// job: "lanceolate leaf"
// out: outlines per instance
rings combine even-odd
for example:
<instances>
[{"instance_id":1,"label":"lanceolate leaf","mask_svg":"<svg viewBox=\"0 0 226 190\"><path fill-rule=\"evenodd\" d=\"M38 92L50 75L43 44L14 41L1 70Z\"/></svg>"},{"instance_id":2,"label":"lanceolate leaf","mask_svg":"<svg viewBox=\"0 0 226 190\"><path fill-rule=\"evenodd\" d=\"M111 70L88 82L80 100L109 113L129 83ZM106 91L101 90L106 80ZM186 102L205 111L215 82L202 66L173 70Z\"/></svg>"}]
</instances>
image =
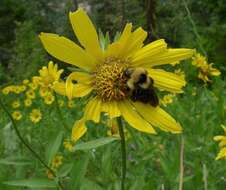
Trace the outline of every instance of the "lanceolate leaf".
<instances>
[{"instance_id":1,"label":"lanceolate leaf","mask_svg":"<svg viewBox=\"0 0 226 190\"><path fill-rule=\"evenodd\" d=\"M46 151L46 159L49 165L51 162L51 161L58 151L60 147L63 137L63 131L61 131L55 135L49 143Z\"/></svg>"},{"instance_id":2,"label":"lanceolate leaf","mask_svg":"<svg viewBox=\"0 0 226 190\"><path fill-rule=\"evenodd\" d=\"M76 144L74 147L74 151L81 150L87 150L97 148L101 146L105 145L112 142L116 140L119 140L119 138L115 137L103 137L105 138L101 138L94 140L90 141Z\"/></svg>"},{"instance_id":3,"label":"lanceolate leaf","mask_svg":"<svg viewBox=\"0 0 226 190\"><path fill-rule=\"evenodd\" d=\"M18 166L21 165L19 166L24 165L28 165L33 163L29 160L27 159L26 159L23 157L6 157L8 158L0 159L0 164L7 165L16 165Z\"/></svg>"},{"instance_id":4,"label":"lanceolate leaf","mask_svg":"<svg viewBox=\"0 0 226 190\"><path fill-rule=\"evenodd\" d=\"M86 173L89 160L89 159L88 155L84 155L83 157L78 160L77 159L72 169L71 176L71 180L69 186L69 190L79 190L81 186L81 184L83 180Z\"/></svg>"},{"instance_id":5,"label":"lanceolate leaf","mask_svg":"<svg viewBox=\"0 0 226 190\"><path fill-rule=\"evenodd\" d=\"M21 180L17 180L7 181L3 182L4 184L12 186L26 187L31 188L56 188L57 186L57 184L53 181L46 179L23 179Z\"/></svg>"}]
</instances>

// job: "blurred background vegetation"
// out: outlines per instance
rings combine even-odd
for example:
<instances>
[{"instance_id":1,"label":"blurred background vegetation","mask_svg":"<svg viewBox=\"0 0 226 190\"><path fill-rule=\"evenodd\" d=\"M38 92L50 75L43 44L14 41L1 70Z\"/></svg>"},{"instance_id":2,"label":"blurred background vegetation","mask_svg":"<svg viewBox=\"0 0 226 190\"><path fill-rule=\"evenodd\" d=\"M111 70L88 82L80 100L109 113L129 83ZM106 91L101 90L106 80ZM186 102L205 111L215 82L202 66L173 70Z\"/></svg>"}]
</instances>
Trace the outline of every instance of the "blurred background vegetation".
<instances>
[{"instance_id":1,"label":"blurred background vegetation","mask_svg":"<svg viewBox=\"0 0 226 190\"><path fill-rule=\"evenodd\" d=\"M221 71L221 76L213 78L213 82L208 86L197 80L197 70L187 61L178 66L185 71L188 84L184 93L175 97L174 104L167 106L166 110L170 112L183 126L183 136L185 140L184 161L185 168L184 185L185 190L197 190L204 189L205 178L204 174L208 175L208 184L209 190L224 190L226 186L225 165L225 160L219 161L214 161L219 147L213 140L213 136L224 133L219 125L226 124L225 110L226 100L225 82L226 66L226 4L224 0L89 0L0 0L0 85L15 84L19 83L24 79L36 75L41 66L46 65L50 58L44 50L38 37L40 32L47 32L60 34L76 41L67 14L81 6L86 10L99 31L108 32L112 40L117 31L121 31L126 22L132 22L135 27L142 26L149 34L146 43L161 38L165 38L170 47L180 47L195 48L200 52L207 55L209 63L213 62L215 67ZM170 190L178 189L179 173L181 136L160 132L158 136L150 136L135 132L134 137L128 143L128 164L127 183L131 190ZM113 144L91 153L96 156L91 158L85 184L91 184L82 190L90 190L89 186L96 190L105 190L120 189L120 157L119 144ZM24 121L19 129L23 131L27 139L31 139L33 146L43 155L52 133L58 129L56 125L57 116L48 108L45 113L46 121L34 130L34 126ZM12 155L18 152L28 157L35 162L35 167L31 166L30 170L23 170L19 167L0 166L0 181L23 177L27 178L34 175L45 175L44 169L40 170L36 160L27 152L17 146L11 153L5 155L3 145L14 141L11 136L5 140L1 137L0 144L0 155L5 156ZM64 115L72 126L74 120L79 118L83 104L79 100L71 113L65 108ZM77 153L68 156L71 163L84 163ZM92 131L85 140L95 139L98 128L93 125L88 129ZM6 117L0 117L0 123L3 127L7 121ZM5 99L5 104L10 104L11 99ZM0 189L6 189L7 186L0 184ZM58 66L66 68L66 64L62 63ZM76 169L72 177L79 175ZM24 126L28 126L31 130L27 132ZM99 129L100 137L105 134ZM34 106L42 105L38 103ZM199 34L198 38L195 32ZM131 132L133 137L133 129Z\"/></svg>"},{"instance_id":2,"label":"blurred background vegetation","mask_svg":"<svg viewBox=\"0 0 226 190\"><path fill-rule=\"evenodd\" d=\"M77 9L77 7L84 7L88 12L98 29L104 32L109 32L111 37L115 35L116 31L120 31L126 22L132 22L136 27L141 26L148 31L149 35L147 42L160 38L165 38L170 47L183 47L196 48L201 51L199 44L203 46L208 56L210 62L214 62L221 72L225 73L226 52L226 5L225 0L187 0L187 4L190 11L200 37L200 39L195 35L192 24L189 19L183 0L100 0L31 0L0 0L0 83L2 84L12 80L16 80L31 76L44 64L46 64L48 59L44 50L41 45L38 35L41 31L55 33L74 38L73 32L70 25L67 12Z\"/></svg>"}]
</instances>

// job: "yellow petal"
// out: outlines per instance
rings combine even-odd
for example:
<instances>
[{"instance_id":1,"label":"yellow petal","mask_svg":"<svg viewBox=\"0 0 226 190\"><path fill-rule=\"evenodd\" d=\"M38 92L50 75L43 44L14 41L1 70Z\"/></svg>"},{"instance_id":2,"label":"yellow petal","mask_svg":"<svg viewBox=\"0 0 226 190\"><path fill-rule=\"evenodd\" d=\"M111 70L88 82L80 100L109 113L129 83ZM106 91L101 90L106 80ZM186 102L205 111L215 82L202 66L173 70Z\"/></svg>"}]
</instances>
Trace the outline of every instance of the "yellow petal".
<instances>
[{"instance_id":1,"label":"yellow petal","mask_svg":"<svg viewBox=\"0 0 226 190\"><path fill-rule=\"evenodd\" d=\"M219 143L219 147L222 147L226 145L226 137Z\"/></svg>"},{"instance_id":2,"label":"yellow petal","mask_svg":"<svg viewBox=\"0 0 226 190\"><path fill-rule=\"evenodd\" d=\"M185 49L182 48L178 49L168 49L168 50L164 52L159 54L160 53L155 54L152 56L148 56L142 59L143 58L139 58L136 62L135 60L133 61L135 65L146 67L151 67L160 65L169 64L181 61L182 60L192 57L194 50L190 49ZM158 51L157 48L156 51Z\"/></svg>"},{"instance_id":3,"label":"yellow petal","mask_svg":"<svg viewBox=\"0 0 226 190\"><path fill-rule=\"evenodd\" d=\"M119 56L125 58L131 57L131 56L143 46L143 42L146 38L147 36L147 32L145 31L140 27L137 29L132 33L127 41L124 46L123 50L121 51L120 52Z\"/></svg>"},{"instance_id":4,"label":"yellow petal","mask_svg":"<svg viewBox=\"0 0 226 190\"><path fill-rule=\"evenodd\" d=\"M48 53L60 60L65 62L76 66L86 70L88 71L92 69L95 65L95 60L81 48L73 42L70 40L64 37L60 37L59 35L48 33L41 33L40 36L39 36L44 46Z\"/></svg>"},{"instance_id":5,"label":"yellow petal","mask_svg":"<svg viewBox=\"0 0 226 190\"><path fill-rule=\"evenodd\" d=\"M112 118L119 117L121 114L120 110L118 108L117 102L115 101L108 102L110 101L106 102L102 102L102 110L100 111L108 113L109 116L112 120Z\"/></svg>"},{"instance_id":6,"label":"yellow petal","mask_svg":"<svg viewBox=\"0 0 226 190\"><path fill-rule=\"evenodd\" d=\"M75 71L77 72L73 72L69 75L71 79L72 80L76 81L80 83L86 84L90 84L92 81L92 76L88 73L83 72L79 72Z\"/></svg>"},{"instance_id":7,"label":"yellow petal","mask_svg":"<svg viewBox=\"0 0 226 190\"><path fill-rule=\"evenodd\" d=\"M93 99L89 101L89 102L85 108L84 117L87 120L91 120L95 122L96 123L98 123L100 119L101 109L101 105L102 101L99 99L95 97Z\"/></svg>"},{"instance_id":8,"label":"yellow petal","mask_svg":"<svg viewBox=\"0 0 226 190\"><path fill-rule=\"evenodd\" d=\"M80 120L79 120L75 122L73 127L72 129L71 140L75 142L78 140L86 133L87 129L85 125L85 121L86 120L82 119Z\"/></svg>"},{"instance_id":9,"label":"yellow petal","mask_svg":"<svg viewBox=\"0 0 226 190\"><path fill-rule=\"evenodd\" d=\"M105 54L106 54L105 57L113 56L118 57L119 57L120 54L123 49L127 43L130 36L131 35L132 25L131 23L127 23L123 31L121 36L120 36L119 40L109 45Z\"/></svg>"},{"instance_id":10,"label":"yellow petal","mask_svg":"<svg viewBox=\"0 0 226 190\"><path fill-rule=\"evenodd\" d=\"M76 11L72 13L71 11L69 15L70 19L74 32L76 35L78 39L81 44L86 50L89 54L93 55L97 60L102 61L103 59L103 55L100 45L97 32L93 24L85 12L81 8Z\"/></svg>"},{"instance_id":11,"label":"yellow petal","mask_svg":"<svg viewBox=\"0 0 226 190\"><path fill-rule=\"evenodd\" d=\"M66 93L67 97L71 100L74 97L80 97L84 96L88 94L92 91L93 88L89 85L91 83L91 79L89 74L84 73L80 72L73 72L67 77L66 84ZM74 84L73 83L74 79L75 80L82 83Z\"/></svg>"},{"instance_id":12,"label":"yellow petal","mask_svg":"<svg viewBox=\"0 0 226 190\"><path fill-rule=\"evenodd\" d=\"M221 125L221 126L225 133L226 135L226 126L222 124Z\"/></svg>"},{"instance_id":13,"label":"yellow petal","mask_svg":"<svg viewBox=\"0 0 226 190\"><path fill-rule=\"evenodd\" d=\"M176 133L181 133L182 131L182 129L179 123L176 122L173 117L172 117L162 109L159 107L152 107L152 106L148 104L144 104L140 102L133 102L133 104L135 107L138 113L140 113L144 119L151 123L154 126L158 127L162 130L167 132Z\"/></svg>"},{"instance_id":14,"label":"yellow petal","mask_svg":"<svg viewBox=\"0 0 226 190\"><path fill-rule=\"evenodd\" d=\"M165 70L157 69L146 69L148 70L148 74L154 81L154 86L162 90L165 90L174 93L181 93L183 92L182 87L184 87L186 83L184 79L178 75L177 75L173 73L164 71Z\"/></svg>"},{"instance_id":15,"label":"yellow petal","mask_svg":"<svg viewBox=\"0 0 226 190\"><path fill-rule=\"evenodd\" d=\"M134 128L140 131L152 134L156 134L156 133L152 126L145 120L135 111L133 106L131 105L129 101L125 100L125 101L118 102L118 106L124 119Z\"/></svg>"},{"instance_id":16,"label":"yellow petal","mask_svg":"<svg viewBox=\"0 0 226 190\"><path fill-rule=\"evenodd\" d=\"M77 83L79 84L74 84L73 87L73 91L72 96L73 98L78 97L83 97L89 94L94 89L89 85L84 84L80 83Z\"/></svg>"},{"instance_id":17,"label":"yellow petal","mask_svg":"<svg viewBox=\"0 0 226 190\"><path fill-rule=\"evenodd\" d=\"M226 157L226 147L225 147L221 149L216 158L216 160L218 160L222 158Z\"/></svg>"},{"instance_id":18,"label":"yellow petal","mask_svg":"<svg viewBox=\"0 0 226 190\"><path fill-rule=\"evenodd\" d=\"M225 136L219 135L218 136L214 136L213 140L214 138L214 141L220 141L226 138Z\"/></svg>"},{"instance_id":19,"label":"yellow petal","mask_svg":"<svg viewBox=\"0 0 226 190\"><path fill-rule=\"evenodd\" d=\"M215 68L211 68L210 70L210 74L213 76L218 76L222 73L217 69Z\"/></svg>"},{"instance_id":20,"label":"yellow petal","mask_svg":"<svg viewBox=\"0 0 226 190\"><path fill-rule=\"evenodd\" d=\"M53 88L54 91L58 94L63 95L61 96L66 96L66 92L65 83L63 82L58 82L54 83L52 88Z\"/></svg>"},{"instance_id":21,"label":"yellow petal","mask_svg":"<svg viewBox=\"0 0 226 190\"><path fill-rule=\"evenodd\" d=\"M130 36L132 28L132 24L131 23L127 23L122 33L122 34L119 39L118 42L124 44L127 42Z\"/></svg>"},{"instance_id":22,"label":"yellow petal","mask_svg":"<svg viewBox=\"0 0 226 190\"><path fill-rule=\"evenodd\" d=\"M145 46L134 54L131 60L132 63L131 64L135 66L141 64L141 63L146 61L146 62L154 56L162 53L167 51L167 44L166 44L164 39L159 39L161 40L157 40L153 42L152 42Z\"/></svg>"}]
</instances>

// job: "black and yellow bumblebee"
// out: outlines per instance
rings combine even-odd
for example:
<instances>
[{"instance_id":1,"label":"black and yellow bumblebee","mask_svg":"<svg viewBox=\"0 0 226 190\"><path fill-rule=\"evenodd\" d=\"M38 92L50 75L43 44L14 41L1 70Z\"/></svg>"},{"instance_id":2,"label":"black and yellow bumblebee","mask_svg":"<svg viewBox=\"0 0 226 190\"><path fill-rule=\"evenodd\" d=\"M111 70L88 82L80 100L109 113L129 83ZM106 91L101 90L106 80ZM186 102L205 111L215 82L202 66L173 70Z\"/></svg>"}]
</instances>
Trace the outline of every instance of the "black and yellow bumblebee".
<instances>
[{"instance_id":1,"label":"black and yellow bumblebee","mask_svg":"<svg viewBox=\"0 0 226 190\"><path fill-rule=\"evenodd\" d=\"M159 104L159 100L154 88L153 83L154 85L154 80L150 77L148 75L148 71L143 68L140 67L136 68L127 68L124 73L124 74L127 79L127 84L126 82L127 88L127 89L129 92L129 97L130 97L132 101L139 101L143 103L148 103L154 107L157 107Z\"/></svg>"}]
</instances>

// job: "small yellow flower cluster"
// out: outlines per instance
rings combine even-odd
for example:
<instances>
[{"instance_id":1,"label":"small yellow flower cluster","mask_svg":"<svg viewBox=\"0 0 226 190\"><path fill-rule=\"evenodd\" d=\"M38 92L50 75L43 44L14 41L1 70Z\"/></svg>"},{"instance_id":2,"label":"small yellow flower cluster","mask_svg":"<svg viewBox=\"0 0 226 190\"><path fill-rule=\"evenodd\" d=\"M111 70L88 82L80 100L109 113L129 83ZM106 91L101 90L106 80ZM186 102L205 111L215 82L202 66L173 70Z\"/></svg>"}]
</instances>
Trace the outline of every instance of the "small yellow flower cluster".
<instances>
[{"instance_id":1,"label":"small yellow flower cluster","mask_svg":"<svg viewBox=\"0 0 226 190\"><path fill-rule=\"evenodd\" d=\"M162 99L160 101L161 104L166 107L167 105L173 103L173 98L176 96L173 94L166 94L168 95L164 95Z\"/></svg>"},{"instance_id":2,"label":"small yellow flower cluster","mask_svg":"<svg viewBox=\"0 0 226 190\"><path fill-rule=\"evenodd\" d=\"M184 71L180 70L182 69L178 69L174 71L174 73L181 77L184 81L185 79L185 75Z\"/></svg>"},{"instance_id":3,"label":"small yellow flower cluster","mask_svg":"<svg viewBox=\"0 0 226 190\"><path fill-rule=\"evenodd\" d=\"M75 106L75 104L73 100L69 100L67 103L68 108L74 108Z\"/></svg>"},{"instance_id":4,"label":"small yellow flower cluster","mask_svg":"<svg viewBox=\"0 0 226 190\"><path fill-rule=\"evenodd\" d=\"M194 57L192 58L193 62L192 60L192 65L196 66L199 70L198 78L205 82L205 83L210 82L212 81L208 78L211 76L218 76L222 73L217 69L212 67L213 63L209 64L208 63L206 57L205 57L198 53L196 53Z\"/></svg>"},{"instance_id":5,"label":"small yellow flower cluster","mask_svg":"<svg viewBox=\"0 0 226 190\"><path fill-rule=\"evenodd\" d=\"M58 168L62 165L63 156L60 155L56 155L53 159L51 163L51 169L55 172L56 172ZM49 170L46 171L47 176L49 179L53 179L53 177L54 177L52 172Z\"/></svg>"},{"instance_id":6,"label":"small yellow flower cluster","mask_svg":"<svg viewBox=\"0 0 226 190\"><path fill-rule=\"evenodd\" d=\"M70 152L72 152L73 151L73 147L74 145L69 139L65 139L63 143L64 148Z\"/></svg>"},{"instance_id":7,"label":"small yellow flower cluster","mask_svg":"<svg viewBox=\"0 0 226 190\"><path fill-rule=\"evenodd\" d=\"M37 123L41 120L42 116L42 114L40 110L38 109L32 109L31 113L30 114L30 119L33 123Z\"/></svg>"},{"instance_id":8,"label":"small yellow flower cluster","mask_svg":"<svg viewBox=\"0 0 226 190\"><path fill-rule=\"evenodd\" d=\"M23 85L14 85L6 86L6 87L2 89L2 93L5 95L9 95L7 94L12 93L19 94L25 91L26 90L26 86L22 84Z\"/></svg>"},{"instance_id":9,"label":"small yellow flower cluster","mask_svg":"<svg viewBox=\"0 0 226 190\"><path fill-rule=\"evenodd\" d=\"M21 120L22 116L22 113L21 112L17 110L18 111L14 111L12 114L13 119L18 121Z\"/></svg>"},{"instance_id":10,"label":"small yellow flower cluster","mask_svg":"<svg viewBox=\"0 0 226 190\"><path fill-rule=\"evenodd\" d=\"M20 101L19 100L15 100L12 104L12 108L14 108L15 109L20 107Z\"/></svg>"},{"instance_id":11,"label":"small yellow flower cluster","mask_svg":"<svg viewBox=\"0 0 226 190\"><path fill-rule=\"evenodd\" d=\"M220 151L217 156L216 159L217 160L224 158L226 159L226 126L222 125L221 126L223 129L225 133L225 135L219 135L214 137L215 142L216 141L220 141L219 143Z\"/></svg>"},{"instance_id":12,"label":"small yellow flower cluster","mask_svg":"<svg viewBox=\"0 0 226 190\"><path fill-rule=\"evenodd\" d=\"M58 70L58 66L56 63L55 66L51 60L48 65L48 67L45 66L40 69L39 72L40 76L37 76L35 77L38 82L40 86L39 92L40 96L44 99L44 103L48 105L51 105L55 100L55 98L52 91L52 86L53 88L54 84L58 82L63 71L62 69Z\"/></svg>"},{"instance_id":13,"label":"small yellow flower cluster","mask_svg":"<svg viewBox=\"0 0 226 190\"><path fill-rule=\"evenodd\" d=\"M55 83L57 83L63 70L58 70L57 71L58 67L56 63L55 66L51 60L48 65L48 67L44 66L39 70L40 76L34 76L30 79L32 80L25 79L20 83L22 84L15 85L11 85L7 86L2 89L2 94L7 95L12 94L16 94L17 98L17 99L12 102L10 106L14 109L17 109L21 107L21 101L25 107L30 107L35 99L40 97L42 98L44 103L48 105L50 105L55 101L55 97L53 93L53 89L52 88ZM42 118L42 114L40 110L38 109L32 109L29 116L30 116L30 120L34 123L39 123ZM21 120L22 116L21 110L17 110L11 113L14 120ZM68 102L68 106L69 108L73 108L74 107L74 103L72 100ZM64 104L64 100L60 99L58 100L59 107L62 107ZM21 94L21 97L18 96L18 94ZM39 92L39 96L37 92L37 90Z\"/></svg>"}]
</instances>

